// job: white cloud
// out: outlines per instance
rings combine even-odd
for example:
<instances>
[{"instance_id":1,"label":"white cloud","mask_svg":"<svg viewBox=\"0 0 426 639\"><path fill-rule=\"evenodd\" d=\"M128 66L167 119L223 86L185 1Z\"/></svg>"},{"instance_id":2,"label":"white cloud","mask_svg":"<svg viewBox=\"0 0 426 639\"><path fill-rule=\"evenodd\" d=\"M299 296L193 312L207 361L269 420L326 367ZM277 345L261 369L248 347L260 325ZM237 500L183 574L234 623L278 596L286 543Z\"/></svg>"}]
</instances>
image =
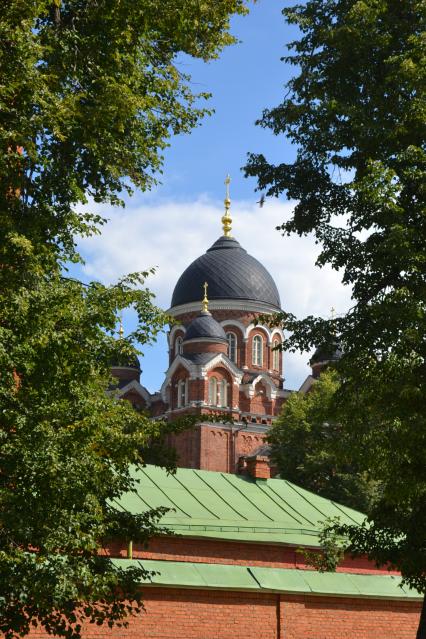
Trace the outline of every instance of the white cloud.
<instances>
[{"instance_id":1,"label":"white cloud","mask_svg":"<svg viewBox=\"0 0 426 639\"><path fill-rule=\"evenodd\" d=\"M208 248L221 234L220 218L223 214L223 205L201 197L194 202L153 201L152 205L143 204L107 211L110 221L103 229L102 235L81 239L79 247L86 261L84 271L88 277L108 282L118 279L121 275L154 266L158 267L157 273L149 282L149 286L157 296L157 303L164 308L168 308L175 283L185 268ZM339 314L350 306L350 290L340 284L340 275L328 267L320 269L314 265L319 249L312 238L284 237L274 228L290 215L291 204L267 199L264 207L245 202L232 202L233 234L246 250L264 264L273 277L279 289L283 308L300 316L311 314L329 316L332 305ZM308 373L307 363L309 354L297 355L285 354L286 387L297 388ZM163 372L166 362L162 355L158 362Z\"/></svg>"}]
</instances>

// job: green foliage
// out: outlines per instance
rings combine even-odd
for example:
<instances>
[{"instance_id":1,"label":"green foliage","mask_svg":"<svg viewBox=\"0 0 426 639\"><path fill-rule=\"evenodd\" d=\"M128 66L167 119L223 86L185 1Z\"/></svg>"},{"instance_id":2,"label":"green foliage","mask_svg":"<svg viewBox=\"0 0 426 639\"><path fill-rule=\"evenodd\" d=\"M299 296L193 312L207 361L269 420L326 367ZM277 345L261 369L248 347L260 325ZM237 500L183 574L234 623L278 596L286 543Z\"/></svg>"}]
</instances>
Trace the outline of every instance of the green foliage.
<instances>
[{"instance_id":1,"label":"green foliage","mask_svg":"<svg viewBox=\"0 0 426 639\"><path fill-rule=\"evenodd\" d=\"M368 480L366 475L357 471L357 467L350 462L350 455L347 449L348 442L343 425L333 417L333 405L334 397L340 385L337 372L330 370L323 373L308 394L293 393L284 405L281 413L269 431L268 439L271 445L271 453L282 477L299 485L315 493L361 511L365 511L374 492L374 484Z\"/></svg>"},{"instance_id":2,"label":"green foliage","mask_svg":"<svg viewBox=\"0 0 426 639\"><path fill-rule=\"evenodd\" d=\"M344 544L345 542L336 530L339 525L339 518L326 518L323 523L323 527L319 535L320 551L309 551L303 548L298 549L298 553L302 554L307 564L313 567L319 572L335 572L337 567L344 557L345 549Z\"/></svg>"},{"instance_id":3,"label":"green foliage","mask_svg":"<svg viewBox=\"0 0 426 639\"><path fill-rule=\"evenodd\" d=\"M137 187L145 190L154 184L162 162L162 152L172 135L189 132L207 111L199 105L208 95L193 95L189 78L179 71L179 56L185 54L208 60L235 41L229 33L229 16L246 11L242 0L219 0L213 3L189 0L13 0L3 4L0 20L0 534L0 631L8 639L27 634L32 626L41 625L48 633L78 639L83 621L99 624L119 625L140 608L139 569L120 571L99 553L110 538L145 542L159 527L162 509L137 516L121 512L115 505L118 496L134 487L129 471L130 464L159 463L172 470L176 460L164 445L168 431L189 426L193 418L182 419L178 425L154 421L108 393L110 362L136 355L135 342L143 345L153 340L167 319L143 284L148 273L132 274L109 288L95 282L87 286L63 276L62 266L69 260L79 261L75 237L97 232L104 219L85 211L89 201L119 204L122 193ZM129 306L137 310L137 328L124 339L113 339L119 312Z\"/></svg>"},{"instance_id":4,"label":"green foliage","mask_svg":"<svg viewBox=\"0 0 426 639\"><path fill-rule=\"evenodd\" d=\"M259 188L276 197L282 193L297 201L292 216L280 227L284 235L313 233L321 248L317 263L341 270L344 283L352 286L354 305L347 314L330 321L312 317L299 320L287 313L278 318L291 333L287 346L293 349L328 343L337 335L345 352L338 367L342 382L334 403L334 415L344 428L344 437L353 462L381 483L381 491L368 511L369 519L364 528L349 527L344 530L355 553L366 553L380 564L399 568L407 582L426 593L426 464L426 426L424 410L426 391L425 340L426 283L426 212L425 201L426 179L426 14L423 0L370 0L311 0L283 11L287 20L300 29L300 38L290 45L294 53L287 59L298 68L281 105L265 111L258 124L286 137L298 147L295 162L270 165L263 155L250 155L245 173L258 177Z\"/></svg>"},{"instance_id":5,"label":"green foliage","mask_svg":"<svg viewBox=\"0 0 426 639\"><path fill-rule=\"evenodd\" d=\"M207 111L196 104L207 97L206 93L192 94L189 77L179 70L178 56L184 54L207 60L217 56L223 47L235 41L228 31L230 14L245 12L244 0L219 0L211 4L197 0L63 0L12 0L3 6L0 24L0 216L1 227L7 235L17 233L31 240L39 255L48 259L50 245L59 243L72 257L75 233L86 233L101 221L97 216L77 213L74 205L91 198L96 201L118 203L121 191L131 191L131 183L145 190L157 181L153 174L161 169L162 153L171 135L189 132ZM18 200L15 195L19 189L21 196Z\"/></svg>"}]
</instances>

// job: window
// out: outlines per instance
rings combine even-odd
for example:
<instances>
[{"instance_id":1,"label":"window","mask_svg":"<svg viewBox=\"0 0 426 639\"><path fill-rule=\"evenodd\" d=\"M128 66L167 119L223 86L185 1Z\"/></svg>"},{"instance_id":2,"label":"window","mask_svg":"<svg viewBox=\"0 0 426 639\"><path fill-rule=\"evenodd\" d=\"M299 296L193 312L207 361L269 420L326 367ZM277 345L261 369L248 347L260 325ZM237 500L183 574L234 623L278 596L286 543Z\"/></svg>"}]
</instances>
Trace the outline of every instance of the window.
<instances>
[{"instance_id":1,"label":"window","mask_svg":"<svg viewBox=\"0 0 426 639\"><path fill-rule=\"evenodd\" d=\"M176 338L175 343L175 356L182 354L182 346L183 338L180 336Z\"/></svg>"},{"instance_id":2,"label":"window","mask_svg":"<svg viewBox=\"0 0 426 639\"><path fill-rule=\"evenodd\" d=\"M252 363L258 366L262 366L263 362L263 340L260 335L256 335L253 339L252 346L253 344L252 353Z\"/></svg>"},{"instance_id":3,"label":"window","mask_svg":"<svg viewBox=\"0 0 426 639\"><path fill-rule=\"evenodd\" d=\"M209 404L213 406L217 406L217 380L214 376L209 379Z\"/></svg>"},{"instance_id":4,"label":"window","mask_svg":"<svg viewBox=\"0 0 426 639\"><path fill-rule=\"evenodd\" d=\"M226 407L228 403L227 399L227 395L228 385L226 379L222 379L220 383L219 388L219 405L222 407Z\"/></svg>"},{"instance_id":5,"label":"window","mask_svg":"<svg viewBox=\"0 0 426 639\"><path fill-rule=\"evenodd\" d=\"M280 369L280 351L278 350L273 350L272 353L273 365L273 369L279 371ZM273 349L276 349L279 345L280 343L278 339L275 339L273 343Z\"/></svg>"},{"instance_id":6,"label":"window","mask_svg":"<svg viewBox=\"0 0 426 639\"><path fill-rule=\"evenodd\" d=\"M228 332L226 335L228 343L228 356L231 361L236 362L237 360L237 338L234 332Z\"/></svg>"},{"instance_id":7,"label":"window","mask_svg":"<svg viewBox=\"0 0 426 639\"><path fill-rule=\"evenodd\" d=\"M180 408L187 405L187 380L181 380L178 382L177 389L178 390L177 397L177 402L178 408Z\"/></svg>"}]
</instances>

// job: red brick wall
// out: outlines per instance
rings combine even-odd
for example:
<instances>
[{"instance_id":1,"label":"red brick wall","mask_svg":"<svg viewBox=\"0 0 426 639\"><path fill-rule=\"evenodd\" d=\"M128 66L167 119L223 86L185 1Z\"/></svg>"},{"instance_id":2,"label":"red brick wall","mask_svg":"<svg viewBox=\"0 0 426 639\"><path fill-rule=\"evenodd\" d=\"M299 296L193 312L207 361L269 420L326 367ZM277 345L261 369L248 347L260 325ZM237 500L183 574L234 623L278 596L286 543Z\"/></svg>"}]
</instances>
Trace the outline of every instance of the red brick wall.
<instances>
[{"instance_id":1,"label":"red brick wall","mask_svg":"<svg viewBox=\"0 0 426 639\"><path fill-rule=\"evenodd\" d=\"M247 565L263 567L309 569L302 554L297 552L296 548L275 544L243 543L239 542L203 539L194 539L175 536L177 537L159 537L151 540L147 549L135 543L133 545L133 557L158 560L180 561L223 564L232 565ZM363 557L354 559L348 555L338 568L338 572L369 574L400 574L396 571L388 571L382 568L377 568L374 563ZM109 544L108 555L116 557L127 557L127 544Z\"/></svg>"},{"instance_id":2,"label":"red brick wall","mask_svg":"<svg viewBox=\"0 0 426 639\"><path fill-rule=\"evenodd\" d=\"M214 470L220 472L229 472L231 450L230 449L230 432L224 429L212 427L201 427L200 468L207 470Z\"/></svg>"},{"instance_id":3,"label":"red brick wall","mask_svg":"<svg viewBox=\"0 0 426 639\"><path fill-rule=\"evenodd\" d=\"M171 365L176 356L176 344L177 338L184 338L185 334L184 330L177 329L173 337L173 341L170 345L169 358L169 364Z\"/></svg>"},{"instance_id":4,"label":"red brick wall","mask_svg":"<svg viewBox=\"0 0 426 639\"><path fill-rule=\"evenodd\" d=\"M199 468L200 452L200 427L194 427L183 432L178 435L170 435L169 437L168 444L176 449L178 457L178 466L189 468Z\"/></svg>"},{"instance_id":5,"label":"red brick wall","mask_svg":"<svg viewBox=\"0 0 426 639\"><path fill-rule=\"evenodd\" d=\"M241 430L236 433L236 463L240 456L248 456L265 443L266 438L266 434L258 433L249 433L245 430L243 431Z\"/></svg>"},{"instance_id":6,"label":"red brick wall","mask_svg":"<svg viewBox=\"0 0 426 639\"><path fill-rule=\"evenodd\" d=\"M129 401L133 406L134 407L139 410L145 410L147 407L145 400L141 397L139 393L138 393L132 389L124 394L122 397L122 399Z\"/></svg>"},{"instance_id":7,"label":"red brick wall","mask_svg":"<svg viewBox=\"0 0 426 639\"><path fill-rule=\"evenodd\" d=\"M228 350L228 345L222 342L194 342L183 343L183 355L187 354L200 353L222 353L227 354Z\"/></svg>"},{"instance_id":8,"label":"red brick wall","mask_svg":"<svg viewBox=\"0 0 426 639\"><path fill-rule=\"evenodd\" d=\"M420 604L413 602L385 601L366 599L281 595L269 593L261 593L145 587L143 593L145 612L129 620L129 627L112 629L88 625L83 630L83 639L415 639L420 609ZM41 638L46 639L46 635L36 631L30 634L31 639Z\"/></svg>"},{"instance_id":9,"label":"red brick wall","mask_svg":"<svg viewBox=\"0 0 426 639\"><path fill-rule=\"evenodd\" d=\"M281 598L280 613L280 623L281 637L288 639L415 639L417 626L419 621L420 603L414 602L388 601L365 599L300 596L294 596L286 595Z\"/></svg>"}]
</instances>

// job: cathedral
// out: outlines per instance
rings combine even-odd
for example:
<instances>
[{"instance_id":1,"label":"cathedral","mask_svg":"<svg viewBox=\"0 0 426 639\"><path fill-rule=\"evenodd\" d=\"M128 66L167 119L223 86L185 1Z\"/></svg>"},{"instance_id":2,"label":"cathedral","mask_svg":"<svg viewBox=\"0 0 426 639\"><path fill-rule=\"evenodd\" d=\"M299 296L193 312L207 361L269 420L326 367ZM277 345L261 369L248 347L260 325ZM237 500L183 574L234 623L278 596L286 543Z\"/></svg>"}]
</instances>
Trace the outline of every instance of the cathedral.
<instances>
[{"instance_id":1,"label":"cathedral","mask_svg":"<svg viewBox=\"0 0 426 639\"><path fill-rule=\"evenodd\" d=\"M136 488L120 497L114 506L125 511L141 515L150 509L166 508L160 523L164 528L145 545L126 539L107 540L101 553L121 569L143 567L148 573L141 585L144 611L129 618L128 627L105 628L89 624L82 629L83 639L360 639L414 639L423 596L404 585L397 571L376 565L367 558L345 555L334 573L313 571L308 554L320 550L320 535L325 520L337 518L344 524L362 524L365 515L314 494L273 474L265 434L290 392L283 387L282 330L269 327L264 317L280 310L280 297L272 276L231 236L230 199L227 191L222 235L182 273L174 288L169 313L175 320L168 333L169 365L160 391L151 395L141 382L139 361L134 359L114 364L112 372L117 381L115 393L155 418L171 419L188 414L196 416L197 425L171 439L179 455L178 469L173 475L156 466L131 468ZM308 392L323 368L341 355L337 348L331 355L318 348L311 360L312 374L308 376L298 392ZM34 629L30 639L46 639L46 633Z\"/></svg>"},{"instance_id":2,"label":"cathedral","mask_svg":"<svg viewBox=\"0 0 426 639\"><path fill-rule=\"evenodd\" d=\"M229 178L226 182L225 212L222 218L223 233L206 252L188 266L175 284L168 313L176 320L168 333L169 365L160 392L151 395L141 383L139 363L137 359L126 366L113 366L112 373L119 381L119 396L130 401L136 408L146 410L154 417L173 419L185 414L199 415L200 420L197 428L172 438L170 443L176 447L179 457L179 465L183 467L235 473L243 469L247 458L265 451L265 434L291 391L283 387L283 355L280 349L284 336L281 327L271 328L261 318L281 310L280 296L272 276L259 261L249 254L231 234L232 221L230 211ZM324 362L315 360L312 364L313 372L304 383L302 393L307 391ZM215 422L205 420L210 415L215 415Z\"/></svg>"}]
</instances>

